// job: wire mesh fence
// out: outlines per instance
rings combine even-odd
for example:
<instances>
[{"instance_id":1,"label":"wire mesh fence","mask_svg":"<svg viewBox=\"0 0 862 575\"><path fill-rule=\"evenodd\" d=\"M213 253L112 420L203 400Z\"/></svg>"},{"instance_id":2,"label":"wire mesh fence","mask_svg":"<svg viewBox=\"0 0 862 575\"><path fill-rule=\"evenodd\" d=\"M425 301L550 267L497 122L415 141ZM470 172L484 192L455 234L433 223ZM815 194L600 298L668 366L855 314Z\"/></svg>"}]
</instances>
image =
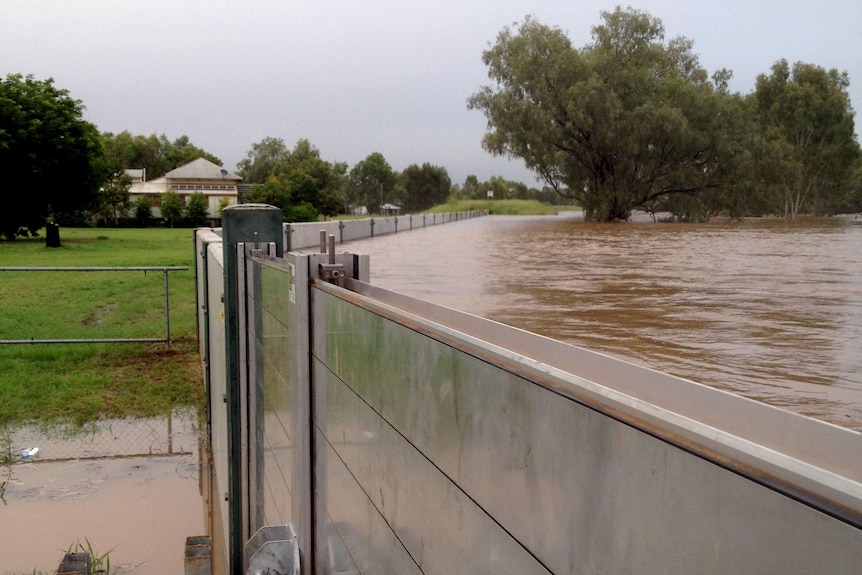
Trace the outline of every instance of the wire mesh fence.
<instances>
[{"instance_id":1,"label":"wire mesh fence","mask_svg":"<svg viewBox=\"0 0 862 575\"><path fill-rule=\"evenodd\" d=\"M65 424L48 427L41 425L28 425L2 430L8 449L8 456L12 463L124 457L186 455L197 454L200 431L196 410L189 408L178 408L163 416L143 419L132 418L103 420L82 426Z\"/></svg>"},{"instance_id":2,"label":"wire mesh fence","mask_svg":"<svg viewBox=\"0 0 862 575\"><path fill-rule=\"evenodd\" d=\"M188 266L130 266L126 267L0 267L4 280L8 282L9 294L20 294L22 282L26 287L26 297L12 295L0 310L4 312L0 320L0 344L116 343L125 342L165 342L170 347L169 272L188 271ZM163 336L155 338L156 316L160 307ZM148 271L150 280L160 273L161 280L157 282L148 281ZM142 277L136 273L130 279L129 272L142 272ZM87 295L82 298L73 298L71 294ZM33 272L39 272L39 279L34 279Z\"/></svg>"}]
</instances>

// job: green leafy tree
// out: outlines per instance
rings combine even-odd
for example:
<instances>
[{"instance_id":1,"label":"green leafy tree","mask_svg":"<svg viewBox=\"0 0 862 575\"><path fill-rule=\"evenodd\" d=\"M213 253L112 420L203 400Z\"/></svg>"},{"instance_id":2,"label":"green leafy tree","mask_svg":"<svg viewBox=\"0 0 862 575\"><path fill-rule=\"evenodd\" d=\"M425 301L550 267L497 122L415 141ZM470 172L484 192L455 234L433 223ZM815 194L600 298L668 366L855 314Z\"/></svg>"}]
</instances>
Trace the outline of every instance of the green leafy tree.
<instances>
[{"instance_id":1,"label":"green leafy tree","mask_svg":"<svg viewBox=\"0 0 862 575\"><path fill-rule=\"evenodd\" d=\"M451 188L451 180L445 168L434 166L425 162L421 167L415 164L408 166L400 175L401 182L404 192L402 203L402 208L407 212L417 212L429 209L435 205L445 203L448 198Z\"/></svg>"},{"instance_id":2,"label":"green leafy tree","mask_svg":"<svg viewBox=\"0 0 862 575\"><path fill-rule=\"evenodd\" d=\"M665 196L683 194L693 197L720 186L733 173L740 144L734 127L740 100L725 92L729 72L724 71L712 83L692 50L692 42L682 37L666 41L661 21L641 11L620 8L602 14L603 23L593 29L593 43L581 49L574 48L563 32L527 17L516 30L507 27L498 35L496 43L482 55L492 82L468 99L469 108L484 111L489 128L482 145L493 154L519 157L553 189L582 205L588 218L596 220L626 219L634 208L649 209Z\"/></svg>"},{"instance_id":3,"label":"green leafy tree","mask_svg":"<svg viewBox=\"0 0 862 575\"><path fill-rule=\"evenodd\" d=\"M346 201L346 189L348 180L347 173L348 165L343 162L334 162L331 166L327 181L328 185L323 188L320 192L316 206L320 213L326 216L330 217L334 216L343 211Z\"/></svg>"},{"instance_id":4,"label":"green leafy tree","mask_svg":"<svg viewBox=\"0 0 862 575\"><path fill-rule=\"evenodd\" d=\"M222 165L221 159L192 144L187 136L183 135L172 142L164 135L137 136L125 131L118 134L106 133L101 135L107 162L116 169L145 169L147 179L154 179L162 176L169 171L202 157L218 165Z\"/></svg>"},{"instance_id":5,"label":"green leafy tree","mask_svg":"<svg viewBox=\"0 0 862 575\"><path fill-rule=\"evenodd\" d=\"M239 165L239 172L247 182L263 184L245 196L250 201L260 201L264 197L268 198L267 203L281 207L287 219L293 207L306 204L312 207L315 213L331 216L339 212L344 203L344 192L346 165L342 163L333 164L322 159L320 151L305 139L300 139L292 150L287 150L282 140L275 138L266 138L259 143L253 145L246 158ZM297 217L307 218L311 212L304 207Z\"/></svg>"},{"instance_id":6,"label":"green leafy tree","mask_svg":"<svg viewBox=\"0 0 862 575\"><path fill-rule=\"evenodd\" d=\"M0 79L0 164L3 168L3 185L11 194L0 214L0 235L12 240L21 233L35 234L52 214L58 223L67 225L72 215L92 209L98 198L98 192L108 174L104 161L104 155L97 128L83 119L84 106L81 101L71 98L68 91L55 87L53 79L41 81L30 75L13 74Z\"/></svg>"},{"instance_id":7,"label":"green leafy tree","mask_svg":"<svg viewBox=\"0 0 862 575\"><path fill-rule=\"evenodd\" d=\"M265 137L261 142L253 144L244 159L237 164L237 174L243 177L243 182L251 184L264 184L276 171L276 166L289 158L290 152L281 138Z\"/></svg>"},{"instance_id":8,"label":"green leafy tree","mask_svg":"<svg viewBox=\"0 0 862 575\"><path fill-rule=\"evenodd\" d=\"M219 202L219 205L217 213L217 217L221 218L222 216L222 211L227 207L230 205L229 199L227 198L221 198Z\"/></svg>"},{"instance_id":9,"label":"green leafy tree","mask_svg":"<svg viewBox=\"0 0 862 575\"><path fill-rule=\"evenodd\" d=\"M139 226L146 226L152 217L152 207L148 198L144 196L139 196L135 201L133 205L134 216Z\"/></svg>"},{"instance_id":10,"label":"green leafy tree","mask_svg":"<svg viewBox=\"0 0 862 575\"><path fill-rule=\"evenodd\" d=\"M768 164L779 167L779 172L772 180L773 200L778 212L791 219L803 212L829 213L847 205L848 193L852 188L860 158L859 145L855 137L854 116L848 94L849 80L847 74L799 62L791 66L783 59L773 65L770 75L763 74L758 77L755 92L750 96L754 101L763 136L767 162L758 163L760 169L769 169Z\"/></svg>"},{"instance_id":11,"label":"green leafy tree","mask_svg":"<svg viewBox=\"0 0 862 575\"><path fill-rule=\"evenodd\" d=\"M271 176L266 183L253 187L246 195L247 202L262 203L276 206L282 209L283 219L288 222L316 221L319 215L314 206L307 202L298 202L294 201L290 182L284 177Z\"/></svg>"},{"instance_id":12,"label":"green leafy tree","mask_svg":"<svg viewBox=\"0 0 862 575\"><path fill-rule=\"evenodd\" d=\"M370 213L380 213L381 206L391 200L396 188L396 176L392 169L381 153L375 151L365 159L357 163L350 172L348 186L348 201L355 205L364 205Z\"/></svg>"},{"instance_id":13,"label":"green leafy tree","mask_svg":"<svg viewBox=\"0 0 862 575\"><path fill-rule=\"evenodd\" d=\"M188 136L184 135L177 138L172 142L169 142L163 134L160 138L161 146L165 164L166 172L191 162L199 158L203 158L219 166L222 166L222 161L216 156L192 144Z\"/></svg>"},{"instance_id":14,"label":"green leafy tree","mask_svg":"<svg viewBox=\"0 0 862 575\"><path fill-rule=\"evenodd\" d=\"M189 197L185 209L185 216L191 225L196 227L205 224L209 216L207 198L201 192L194 192Z\"/></svg>"},{"instance_id":15,"label":"green leafy tree","mask_svg":"<svg viewBox=\"0 0 862 575\"><path fill-rule=\"evenodd\" d=\"M301 204L289 206L284 212L284 220L288 222L311 222L319 220L319 215L316 209L310 203L301 203Z\"/></svg>"},{"instance_id":16,"label":"green leafy tree","mask_svg":"<svg viewBox=\"0 0 862 575\"><path fill-rule=\"evenodd\" d=\"M160 209L162 217L169 223L170 227L174 227L175 223L184 216L186 205L184 199L174 190L169 190L161 195L161 202Z\"/></svg>"},{"instance_id":17,"label":"green leafy tree","mask_svg":"<svg viewBox=\"0 0 862 575\"><path fill-rule=\"evenodd\" d=\"M287 207L291 205L291 197L289 184L282 179L272 175L264 184L256 185L245 194L245 201L249 203L260 203L267 204L279 207L283 210Z\"/></svg>"},{"instance_id":18,"label":"green leafy tree","mask_svg":"<svg viewBox=\"0 0 862 575\"><path fill-rule=\"evenodd\" d=\"M857 168L853 184L848 199L848 207L847 211L851 213L862 213L862 162L860 162Z\"/></svg>"},{"instance_id":19,"label":"green leafy tree","mask_svg":"<svg viewBox=\"0 0 862 575\"><path fill-rule=\"evenodd\" d=\"M480 183L476 189L476 199L486 199L490 198L496 200L510 199L509 191L511 186L510 182L499 176L492 176L489 181Z\"/></svg>"},{"instance_id":20,"label":"green leafy tree","mask_svg":"<svg viewBox=\"0 0 862 575\"><path fill-rule=\"evenodd\" d=\"M472 199L478 199L478 194L479 182L477 176L471 174L466 177L463 185L461 189L461 194L463 198Z\"/></svg>"},{"instance_id":21,"label":"green leafy tree","mask_svg":"<svg viewBox=\"0 0 862 575\"><path fill-rule=\"evenodd\" d=\"M115 226L119 225L119 219L125 216L131 205L130 195L131 179L125 172L120 171L113 174L100 189L98 197L99 208L99 212L105 221L109 222Z\"/></svg>"}]
</instances>

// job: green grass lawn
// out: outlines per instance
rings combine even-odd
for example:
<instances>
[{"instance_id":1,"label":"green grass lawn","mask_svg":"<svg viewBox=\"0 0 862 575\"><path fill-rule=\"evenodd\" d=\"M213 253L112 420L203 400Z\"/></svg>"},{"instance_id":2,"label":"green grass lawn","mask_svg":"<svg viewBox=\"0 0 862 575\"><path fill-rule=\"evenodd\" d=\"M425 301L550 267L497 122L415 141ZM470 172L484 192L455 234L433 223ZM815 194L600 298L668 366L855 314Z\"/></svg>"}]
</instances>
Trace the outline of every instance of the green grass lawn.
<instances>
[{"instance_id":1,"label":"green grass lawn","mask_svg":"<svg viewBox=\"0 0 862 575\"><path fill-rule=\"evenodd\" d=\"M70 420L81 423L104 417L163 415L172 405L201 405L203 397L201 372L196 338L193 231L189 229L94 229L61 229L62 248L46 248L43 238L0 242L0 267L163 266L188 266L190 270L169 272L171 345L169 350L164 343L0 345L0 424ZM0 339L34 339L126 337L160 338L164 336L163 291L163 272L0 272Z\"/></svg>"},{"instance_id":2,"label":"green grass lawn","mask_svg":"<svg viewBox=\"0 0 862 575\"><path fill-rule=\"evenodd\" d=\"M562 206L554 206L534 200L452 200L445 204L438 205L431 209L428 213L439 213L465 211L487 210L494 215L554 215L561 211L575 208Z\"/></svg>"}]
</instances>

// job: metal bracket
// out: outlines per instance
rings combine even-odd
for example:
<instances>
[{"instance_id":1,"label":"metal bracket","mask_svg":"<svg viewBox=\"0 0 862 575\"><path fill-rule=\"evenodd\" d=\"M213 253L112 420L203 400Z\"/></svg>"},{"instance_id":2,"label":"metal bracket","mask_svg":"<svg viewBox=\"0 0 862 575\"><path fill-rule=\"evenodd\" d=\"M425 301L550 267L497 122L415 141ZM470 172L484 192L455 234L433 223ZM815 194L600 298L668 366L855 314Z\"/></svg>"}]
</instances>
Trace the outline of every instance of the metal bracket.
<instances>
[{"instance_id":1,"label":"metal bracket","mask_svg":"<svg viewBox=\"0 0 862 575\"><path fill-rule=\"evenodd\" d=\"M320 253L327 254L327 263L320 263L318 271L321 279L330 283L342 286L345 275L344 265L335 261L335 235L328 235L328 243L325 229L320 232Z\"/></svg>"},{"instance_id":2,"label":"metal bracket","mask_svg":"<svg viewBox=\"0 0 862 575\"><path fill-rule=\"evenodd\" d=\"M247 543L245 548L247 560L246 575L297 575L301 574L299 550L296 533L292 524L289 523L285 525L261 527Z\"/></svg>"},{"instance_id":3,"label":"metal bracket","mask_svg":"<svg viewBox=\"0 0 862 575\"><path fill-rule=\"evenodd\" d=\"M254 242L247 252L251 257L257 257L261 258L269 255L274 256L276 252L274 242L269 242L261 244L259 240L258 232L254 232Z\"/></svg>"}]
</instances>

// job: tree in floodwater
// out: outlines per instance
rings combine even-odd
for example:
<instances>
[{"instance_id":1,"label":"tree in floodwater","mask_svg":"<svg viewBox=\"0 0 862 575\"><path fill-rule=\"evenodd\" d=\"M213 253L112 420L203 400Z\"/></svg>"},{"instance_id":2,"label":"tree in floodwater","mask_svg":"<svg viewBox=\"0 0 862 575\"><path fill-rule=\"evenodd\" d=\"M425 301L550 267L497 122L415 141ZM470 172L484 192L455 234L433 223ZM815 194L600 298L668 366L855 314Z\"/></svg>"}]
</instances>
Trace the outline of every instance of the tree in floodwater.
<instances>
[{"instance_id":1,"label":"tree in floodwater","mask_svg":"<svg viewBox=\"0 0 862 575\"><path fill-rule=\"evenodd\" d=\"M800 62L790 66L785 59L773 64L770 74L761 74L757 79L755 92L749 97L753 100L766 148L766 162L761 163L763 170L778 167L770 183L775 211L791 219L804 212L829 213L848 206L860 160L860 149L855 137L854 116L848 95L849 79L847 74Z\"/></svg>"},{"instance_id":2,"label":"tree in floodwater","mask_svg":"<svg viewBox=\"0 0 862 575\"><path fill-rule=\"evenodd\" d=\"M556 191L582 205L589 219L609 221L628 218L632 208L651 209L671 196L683 195L694 198L723 184L732 172L740 143L735 126L741 101L726 90L729 71L721 70L711 82L692 50L692 42L680 36L666 42L661 21L641 11L618 8L612 12L602 12L603 23L593 29L593 43L581 49L574 48L563 32L527 17L516 30L507 27L498 35L496 43L482 55L493 85L484 87L468 99L469 108L484 111L489 128L482 145L493 154L519 157Z\"/></svg>"}]
</instances>

